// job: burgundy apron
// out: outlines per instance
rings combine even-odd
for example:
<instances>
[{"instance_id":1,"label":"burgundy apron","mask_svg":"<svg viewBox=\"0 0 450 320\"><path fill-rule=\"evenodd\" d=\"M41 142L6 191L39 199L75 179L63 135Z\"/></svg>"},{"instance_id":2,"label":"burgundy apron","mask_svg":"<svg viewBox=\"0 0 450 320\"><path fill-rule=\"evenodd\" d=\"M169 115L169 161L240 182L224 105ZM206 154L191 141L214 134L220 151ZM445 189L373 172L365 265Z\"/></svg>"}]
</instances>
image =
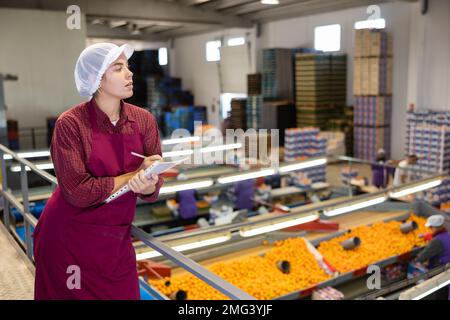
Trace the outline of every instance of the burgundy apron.
<instances>
[{"instance_id":1,"label":"burgundy apron","mask_svg":"<svg viewBox=\"0 0 450 320\"><path fill-rule=\"evenodd\" d=\"M58 186L47 203L34 233L34 250L36 266L35 299L123 299L138 300L140 297L135 253L131 242L131 226L135 213L137 196L131 191L107 204L101 204L86 208L75 207L65 200ZM118 176L138 169L143 159L131 155L131 151L143 154L143 138L139 133L136 123L132 122L133 134L109 133L103 132L98 128L94 105L88 105L92 132L92 150L87 167L89 172L95 177ZM81 288L76 287L77 281L75 276L78 269Z\"/></svg>"}]
</instances>

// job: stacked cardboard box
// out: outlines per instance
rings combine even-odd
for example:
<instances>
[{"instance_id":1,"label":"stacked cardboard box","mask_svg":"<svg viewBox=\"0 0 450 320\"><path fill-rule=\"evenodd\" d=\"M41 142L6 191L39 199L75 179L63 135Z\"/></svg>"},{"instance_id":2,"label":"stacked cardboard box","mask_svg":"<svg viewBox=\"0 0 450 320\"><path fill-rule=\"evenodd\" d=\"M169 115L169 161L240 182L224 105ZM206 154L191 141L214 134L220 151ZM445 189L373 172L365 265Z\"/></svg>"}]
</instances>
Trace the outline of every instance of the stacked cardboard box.
<instances>
[{"instance_id":1,"label":"stacked cardboard box","mask_svg":"<svg viewBox=\"0 0 450 320\"><path fill-rule=\"evenodd\" d=\"M384 148L385 152L388 159L390 156L390 147L391 133L390 126L354 126L354 154L356 158L370 160L374 160L376 156L378 149Z\"/></svg>"},{"instance_id":2,"label":"stacked cardboard box","mask_svg":"<svg viewBox=\"0 0 450 320\"><path fill-rule=\"evenodd\" d=\"M360 158L367 160L373 160L379 147L385 149L386 154L390 155L390 133L392 101L392 38L383 30L375 30L364 29L355 31L355 49L353 87L354 101L354 139L358 142L354 144L354 156Z\"/></svg>"},{"instance_id":3,"label":"stacked cardboard box","mask_svg":"<svg viewBox=\"0 0 450 320\"><path fill-rule=\"evenodd\" d=\"M261 112L263 101L263 97L260 95L251 95L247 97L246 110L246 120L247 128L252 128L257 129L260 127L261 121Z\"/></svg>"},{"instance_id":4,"label":"stacked cardboard box","mask_svg":"<svg viewBox=\"0 0 450 320\"><path fill-rule=\"evenodd\" d=\"M354 54L355 57L380 56L392 56L392 36L383 30L377 29L361 29L355 31Z\"/></svg>"},{"instance_id":5,"label":"stacked cardboard box","mask_svg":"<svg viewBox=\"0 0 450 320\"><path fill-rule=\"evenodd\" d=\"M448 172L450 169L450 112L442 111L420 110L408 110L407 115L407 123L406 144L405 153L418 155L419 159L415 167L417 169L432 172ZM444 179L442 184L438 187L427 191L417 197L437 207L441 206L445 207L450 201L450 179Z\"/></svg>"},{"instance_id":6,"label":"stacked cardboard box","mask_svg":"<svg viewBox=\"0 0 450 320\"><path fill-rule=\"evenodd\" d=\"M257 73L259 74L248 74L247 77L247 91L248 95L261 95L262 93L262 78L261 74Z\"/></svg>"},{"instance_id":7,"label":"stacked cardboard box","mask_svg":"<svg viewBox=\"0 0 450 320\"><path fill-rule=\"evenodd\" d=\"M262 94L264 98L268 100L277 99L282 99L293 100L293 86L292 49L271 48L271 49L263 49L263 60L262 83Z\"/></svg>"},{"instance_id":8,"label":"stacked cardboard box","mask_svg":"<svg viewBox=\"0 0 450 320\"><path fill-rule=\"evenodd\" d=\"M407 111L407 123L406 146L405 150L406 154L416 154L419 158L417 165L418 168L426 171L437 172L448 172L450 169L450 112L440 111L421 110L419 111Z\"/></svg>"},{"instance_id":9,"label":"stacked cardboard box","mask_svg":"<svg viewBox=\"0 0 450 320\"><path fill-rule=\"evenodd\" d=\"M392 102L391 96L355 96L354 121L354 125L365 126L383 126L391 124Z\"/></svg>"},{"instance_id":10,"label":"stacked cardboard box","mask_svg":"<svg viewBox=\"0 0 450 320\"><path fill-rule=\"evenodd\" d=\"M346 154L345 137L345 133L341 132L327 131L321 131L319 135L319 137L325 138L327 141L327 149L326 154L330 154L338 156L345 156Z\"/></svg>"},{"instance_id":11,"label":"stacked cardboard box","mask_svg":"<svg viewBox=\"0 0 450 320\"><path fill-rule=\"evenodd\" d=\"M355 57L354 62L354 72L353 93L356 95L385 95L392 94L392 57Z\"/></svg>"},{"instance_id":12,"label":"stacked cardboard box","mask_svg":"<svg viewBox=\"0 0 450 320\"><path fill-rule=\"evenodd\" d=\"M346 55L313 54L309 53L298 53L295 57L295 83L296 87L295 96L297 112L297 127L313 126L325 129L330 119L334 118L337 114L337 107L345 105L346 95Z\"/></svg>"},{"instance_id":13,"label":"stacked cardboard box","mask_svg":"<svg viewBox=\"0 0 450 320\"><path fill-rule=\"evenodd\" d=\"M246 109L247 99L243 98L239 99L240 98L236 98L231 100L231 124L233 129L241 129L246 130L247 126L246 113Z\"/></svg>"},{"instance_id":14,"label":"stacked cardboard box","mask_svg":"<svg viewBox=\"0 0 450 320\"><path fill-rule=\"evenodd\" d=\"M320 132L319 128L311 127L307 127L303 128L290 128L285 130L284 151L284 161L289 162L304 160L308 158L324 156L326 155L327 147L327 140L325 136L320 136ZM305 169L299 171L306 173L308 178L314 183L326 181L326 165Z\"/></svg>"}]
</instances>

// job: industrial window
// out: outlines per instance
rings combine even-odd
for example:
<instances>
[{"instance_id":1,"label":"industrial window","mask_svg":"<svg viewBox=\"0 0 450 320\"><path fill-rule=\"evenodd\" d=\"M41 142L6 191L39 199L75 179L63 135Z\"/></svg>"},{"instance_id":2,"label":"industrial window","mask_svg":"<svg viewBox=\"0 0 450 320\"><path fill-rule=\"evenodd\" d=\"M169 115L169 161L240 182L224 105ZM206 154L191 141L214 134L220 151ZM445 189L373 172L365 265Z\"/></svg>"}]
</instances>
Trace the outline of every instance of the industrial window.
<instances>
[{"instance_id":1,"label":"industrial window","mask_svg":"<svg viewBox=\"0 0 450 320\"><path fill-rule=\"evenodd\" d=\"M355 22L354 27L356 29L383 29L386 27L386 23L385 19L381 18L377 19L372 19L361 21L359 21Z\"/></svg>"},{"instance_id":2,"label":"industrial window","mask_svg":"<svg viewBox=\"0 0 450 320\"><path fill-rule=\"evenodd\" d=\"M209 62L216 61L220 61L220 49L221 45L222 45L220 40L216 40L214 41L210 41L206 43L206 60Z\"/></svg>"},{"instance_id":3,"label":"industrial window","mask_svg":"<svg viewBox=\"0 0 450 320\"><path fill-rule=\"evenodd\" d=\"M340 51L341 33L341 27L338 23L333 25L328 25L316 27L314 33L314 46L316 50L320 50L325 52Z\"/></svg>"},{"instance_id":4,"label":"industrial window","mask_svg":"<svg viewBox=\"0 0 450 320\"><path fill-rule=\"evenodd\" d=\"M231 109L231 100L235 98L246 98L248 94L242 93L224 93L220 95L220 100L221 114L223 119L227 118Z\"/></svg>"},{"instance_id":5,"label":"industrial window","mask_svg":"<svg viewBox=\"0 0 450 320\"><path fill-rule=\"evenodd\" d=\"M228 39L227 44L229 46L235 46L244 45L245 43L245 38L243 37L235 37L237 38L232 38Z\"/></svg>"},{"instance_id":6,"label":"industrial window","mask_svg":"<svg viewBox=\"0 0 450 320\"><path fill-rule=\"evenodd\" d=\"M159 64L162 66L164 66L168 64L168 53L167 48L163 47L158 49L158 56Z\"/></svg>"}]
</instances>

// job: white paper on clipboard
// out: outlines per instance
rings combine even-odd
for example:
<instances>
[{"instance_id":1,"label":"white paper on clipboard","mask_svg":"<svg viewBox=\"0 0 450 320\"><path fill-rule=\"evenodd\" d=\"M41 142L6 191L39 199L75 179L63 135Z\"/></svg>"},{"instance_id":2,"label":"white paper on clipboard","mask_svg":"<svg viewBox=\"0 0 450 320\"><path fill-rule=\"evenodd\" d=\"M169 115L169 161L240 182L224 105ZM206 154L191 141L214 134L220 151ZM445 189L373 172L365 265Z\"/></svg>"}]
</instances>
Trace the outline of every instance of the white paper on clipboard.
<instances>
[{"instance_id":1,"label":"white paper on clipboard","mask_svg":"<svg viewBox=\"0 0 450 320\"><path fill-rule=\"evenodd\" d=\"M189 156L178 161L164 162L155 161L152 165L145 170L144 175L148 178L150 178L152 174L160 174L189 159ZM127 184L121 188L113 194L107 198L107 199L103 202L108 203L128 192L132 190L128 187L128 184Z\"/></svg>"}]
</instances>

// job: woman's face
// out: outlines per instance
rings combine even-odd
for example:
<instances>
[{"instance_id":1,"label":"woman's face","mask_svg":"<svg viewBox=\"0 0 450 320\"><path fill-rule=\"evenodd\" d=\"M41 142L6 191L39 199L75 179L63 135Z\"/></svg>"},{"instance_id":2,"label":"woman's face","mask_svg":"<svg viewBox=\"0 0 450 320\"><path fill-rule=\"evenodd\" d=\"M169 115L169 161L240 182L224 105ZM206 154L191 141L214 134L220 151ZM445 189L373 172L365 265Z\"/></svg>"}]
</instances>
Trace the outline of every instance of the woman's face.
<instances>
[{"instance_id":1,"label":"woman's face","mask_svg":"<svg viewBox=\"0 0 450 320\"><path fill-rule=\"evenodd\" d=\"M119 99L125 99L131 97L133 94L133 83L132 79L133 73L129 69L128 65L128 61L124 54L123 54L111 64L104 74L101 81L99 91L110 96L115 97Z\"/></svg>"}]
</instances>

